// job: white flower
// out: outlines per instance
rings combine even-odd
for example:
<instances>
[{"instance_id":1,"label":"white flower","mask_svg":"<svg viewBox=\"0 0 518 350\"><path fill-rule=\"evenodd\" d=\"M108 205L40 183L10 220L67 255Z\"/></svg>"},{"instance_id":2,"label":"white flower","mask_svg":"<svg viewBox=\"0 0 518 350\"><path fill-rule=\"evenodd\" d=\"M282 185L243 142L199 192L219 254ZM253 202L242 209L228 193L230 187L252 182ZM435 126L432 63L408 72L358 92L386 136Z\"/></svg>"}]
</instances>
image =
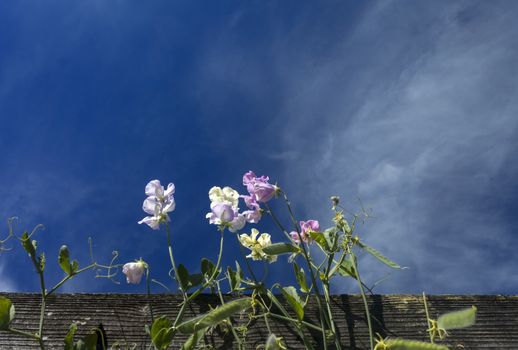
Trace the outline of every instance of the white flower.
<instances>
[{"instance_id":1,"label":"white flower","mask_svg":"<svg viewBox=\"0 0 518 350\"><path fill-rule=\"evenodd\" d=\"M229 187L222 188L215 186L209 190L209 195L211 212L207 213L205 217L209 219L209 223L215 225L228 227L230 232L236 232L244 227L246 223L246 217L242 214L240 214L238 206L239 196L238 192Z\"/></svg>"},{"instance_id":2,"label":"white flower","mask_svg":"<svg viewBox=\"0 0 518 350\"><path fill-rule=\"evenodd\" d=\"M214 186L209 191L209 198L212 203L221 203L228 202L232 207L238 207L239 193L233 189L229 187L224 187L222 190L220 187Z\"/></svg>"},{"instance_id":3,"label":"white flower","mask_svg":"<svg viewBox=\"0 0 518 350\"><path fill-rule=\"evenodd\" d=\"M142 260L138 260L137 262L133 262L127 263L123 266L123 272L126 276L127 280L127 283L138 284L139 284L147 266L147 264Z\"/></svg>"},{"instance_id":4,"label":"white flower","mask_svg":"<svg viewBox=\"0 0 518 350\"><path fill-rule=\"evenodd\" d=\"M271 263L277 261L277 256L271 256L263 252L263 248L271 245L271 236L267 233L262 233L257 240L259 233L257 229L253 228L250 236L246 234L240 234L239 239L240 243L245 247L251 250L251 254L247 255L247 258L251 258L254 260L265 260Z\"/></svg>"},{"instance_id":5,"label":"white flower","mask_svg":"<svg viewBox=\"0 0 518 350\"><path fill-rule=\"evenodd\" d=\"M142 208L146 213L152 215L146 217L137 223L141 224L144 223L156 230L159 229L160 224L170 220L168 213L175 210L175 201L173 196L175 189L175 184L169 183L166 190L161 184L159 180L152 180L145 186L145 192L148 197L144 200Z\"/></svg>"}]
</instances>

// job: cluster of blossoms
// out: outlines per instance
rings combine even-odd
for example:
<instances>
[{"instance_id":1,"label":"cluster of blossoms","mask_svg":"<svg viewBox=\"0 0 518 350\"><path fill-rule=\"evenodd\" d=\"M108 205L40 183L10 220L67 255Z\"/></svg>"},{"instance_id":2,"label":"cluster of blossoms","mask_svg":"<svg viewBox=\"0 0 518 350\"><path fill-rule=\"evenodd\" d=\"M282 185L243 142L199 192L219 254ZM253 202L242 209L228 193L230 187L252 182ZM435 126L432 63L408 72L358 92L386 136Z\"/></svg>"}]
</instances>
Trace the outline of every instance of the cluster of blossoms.
<instances>
[{"instance_id":1,"label":"cluster of blossoms","mask_svg":"<svg viewBox=\"0 0 518 350\"><path fill-rule=\"evenodd\" d=\"M240 235L239 238L240 243L245 247L251 250L251 254L247 255L247 258L251 258L254 260L265 260L271 263L277 261L277 256L269 255L262 250L266 247L271 245L271 236L267 233L263 233L257 238L259 234L259 230L252 228L251 235L243 234Z\"/></svg>"},{"instance_id":2,"label":"cluster of blossoms","mask_svg":"<svg viewBox=\"0 0 518 350\"><path fill-rule=\"evenodd\" d=\"M146 217L137 223L141 224L145 223L153 229L158 230L161 223L171 221L167 213L174 211L175 207L175 201L173 196L175 189L174 183L169 183L166 190L161 184L159 180L152 180L145 186L145 192L148 197L144 200L142 208L146 213L152 215Z\"/></svg>"},{"instance_id":3,"label":"cluster of blossoms","mask_svg":"<svg viewBox=\"0 0 518 350\"><path fill-rule=\"evenodd\" d=\"M206 216L211 224L217 225L221 227L228 227L231 232L235 232L243 228L246 222L245 214L239 212L238 202L239 200L239 193L230 187L226 187L222 188L214 186L209 190L209 198L211 202L210 206L211 210Z\"/></svg>"},{"instance_id":4,"label":"cluster of blossoms","mask_svg":"<svg viewBox=\"0 0 518 350\"><path fill-rule=\"evenodd\" d=\"M243 183L247 188L249 195L239 195L237 191L229 187L219 188L221 187L212 187L209 192L210 205L211 211L206 216L210 223L223 227L228 227L231 232L236 232L244 227L245 223L258 223L261 218L262 213L259 203L264 203L271 199L280 189L276 186L268 183L269 178L265 176L257 177L251 170L243 176ZM238 204L239 198L243 198L249 210L244 211L240 214Z\"/></svg>"},{"instance_id":5,"label":"cluster of blossoms","mask_svg":"<svg viewBox=\"0 0 518 350\"><path fill-rule=\"evenodd\" d=\"M211 211L205 215L210 224L214 224L222 228L227 228L234 233L242 229L246 223L258 223L262 215L261 203L266 203L279 193L280 189L275 185L269 183L269 177L265 176L258 177L254 172L249 171L243 175L243 185L247 188L248 195L241 195L235 190L229 187L212 187L209 192L210 206ZM170 221L168 213L175 210L175 201L173 195L176 187L170 182L165 190L159 180L152 180L146 185L145 190L147 197L144 201L142 208L149 215L137 223L146 224L155 230L159 230L160 224ZM252 252L246 257L255 260L264 260L271 263L277 261L277 256L264 253L263 249L272 244L270 233L261 233L253 227L250 235L244 234L238 235L239 242ZM310 231L320 231L319 222L315 220L300 221L300 237L297 231L289 232L293 241L300 244L301 240L305 243L309 243L311 239ZM123 272L126 276L128 283L140 283L142 276L147 268L147 264L141 259L135 262L126 263L123 267ZM248 209L242 212L239 211L239 198L243 199Z\"/></svg>"}]
</instances>

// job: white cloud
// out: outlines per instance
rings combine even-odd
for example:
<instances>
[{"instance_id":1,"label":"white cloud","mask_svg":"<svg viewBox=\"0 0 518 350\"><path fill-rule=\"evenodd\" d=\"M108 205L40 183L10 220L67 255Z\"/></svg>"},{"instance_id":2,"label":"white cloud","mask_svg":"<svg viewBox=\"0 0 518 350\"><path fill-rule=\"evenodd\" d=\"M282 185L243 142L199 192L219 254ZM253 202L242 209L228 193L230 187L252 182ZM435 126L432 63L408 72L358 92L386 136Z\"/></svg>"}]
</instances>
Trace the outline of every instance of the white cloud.
<instances>
[{"instance_id":1,"label":"white cloud","mask_svg":"<svg viewBox=\"0 0 518 350\"><path fill-rule=\"evenodd\" d=\"M368 243L412 269L394 274L379 290L394 292L427 290L433 292L495 292L516 288L518 281L509 277L518 265L498 260L497 256L511 257L512 233L506 223L498 220L499 213L484 209L484 197L490 197L493 178L506 166L506 161L516 150L512 141L518 128L518 87L515 79L517 54L515 34L517 28L510 11L491 5L460 5L438 8L431 3L425 8L400 9L397 2L368 11L351 34L344 35L344 45L338 45L324 64L301 76L299 68L307 63L294 63L286 70L284 81L287 91L298 91L284 106L282 113L288 117L286 129L293 137L286 138L286 149L294 149L297 144L302 155L294 161L287 159L284 182L294 191L306 190L304 194L296 194L298 203L316 203L332 194L342 195L348 199L357 196L374 208L376 218L359 231ZM372 282L383 274L374 260L362 259L366 279ZM328 211L313 205L303 210L321 218L330 217ZM355 71L349 70L362 56L366 62ZM317 136L302 143L300 135ZM348 291L349 286L337 286L339 291ZM418 14L419 22L411 17Z\"/></svg>"},{"instance_id":2,"label":"white cloud","mask_svg":"<svg viewBox=\"0 0 518 350\"><path fill-rule=\"evenodd\" d=\"M0 292L14 292L18 291L18 288L16 284L13 280L9 275L8 271L6 271L5 264L4 262L0 261ZM0 253L0 258L2 257Z\"/></svg>"}]
</instances>

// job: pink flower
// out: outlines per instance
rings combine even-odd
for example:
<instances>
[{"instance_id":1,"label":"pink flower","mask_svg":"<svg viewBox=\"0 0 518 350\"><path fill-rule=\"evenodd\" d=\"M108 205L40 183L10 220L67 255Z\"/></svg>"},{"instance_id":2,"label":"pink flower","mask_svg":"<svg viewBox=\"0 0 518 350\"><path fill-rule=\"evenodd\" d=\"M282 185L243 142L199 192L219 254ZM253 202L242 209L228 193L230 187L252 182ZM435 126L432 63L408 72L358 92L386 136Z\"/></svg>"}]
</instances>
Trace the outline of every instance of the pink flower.
<instances>
[{"instance_id":1,"label":"pink flower","mask_svg":"<svg viewBox=\"0 0 518 350\"><path fill-rule=\"evenodd\" d=\"M243 185L246 186L251 198L255 201L261 203L267 202L278 192L279 188L276 186L269 183L268 184L269 178L266 176L257 177L254 172L250 171L245 173L243 177ZM247 200L245 197L245 202Z\"/></svg>"},{"instance_id":2,"label":"pink flower","mask_svg":"<svg viewBox=\"0 0 518 350\"><path fill-rule=\"evenodd\" d=\"M311 239L310 233L311 231L316 232L320 231L319 222L315 220L308 220L306 221L300 221L300 227L301 229L300 236L304 242L308 243ZM295 242L300 243L299 234L295 231L291 231L290 234L292 238Z\"/></svg>"},{"instance_id":3,"label":"pink flower","mask_svg":"<svg viewBox=\"0 0 518 350\"><path fill-rule=\"evenodd\" d=\"M135 284L139 284L147 266L147 264L142 260L138 260L140 261L127 263L123 266L123 268L122 272L126 275L127 281L127 283Z\"/></svg>"}]
</instances>

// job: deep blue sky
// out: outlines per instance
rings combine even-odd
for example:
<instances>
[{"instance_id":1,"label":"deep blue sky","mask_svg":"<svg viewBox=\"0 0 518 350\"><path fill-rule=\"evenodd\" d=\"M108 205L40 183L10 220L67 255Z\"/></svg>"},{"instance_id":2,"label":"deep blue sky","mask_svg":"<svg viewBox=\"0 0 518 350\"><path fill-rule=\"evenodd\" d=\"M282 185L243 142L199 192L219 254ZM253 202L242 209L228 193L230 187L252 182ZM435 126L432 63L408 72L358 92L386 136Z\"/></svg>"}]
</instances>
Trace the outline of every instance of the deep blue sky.
<instances>
[{"instance_id":1,"label":"deep blue sky","mask_svg":"<svg viewBox=\"0 0 518 350\"><path fill-rule=\"evenodd\" d=\"M17 233L43 222L47 229L36 236L47 255L49 285L63 276L55 261L60 244L67 244L83 266L88 262L87 237L92 236L99 261L108 261L112 250L119 250L121 263L141 257L150 263L155 277L165 282L168 264L164 234L139 225L145 183L155 178L176 184L177 209L171 216L176 258L193 270L203 256L215 258L219 233L204 220L209 204L207 193L212 185L229 185L242 192L241 175L249 169L268 175L290 194L300 219L314 218L329 225L328 196L340 195L348 208L358 209L358 196L377 216L358 229L363 239L409 269L395 272L376 291L386 293L516 293L518 289L517 259L518 155L518 2L510 1L431 1L223 2L65 0L0 2L0 220L18 215ZM25 253L17 244L12 252L0 255L0 290L37 291L38 283ZM143 286L119 285L84 274L63 290L68 291L144 292ZM370 285L388 272L369 256L361 259L363 275ZM235 239L228 235L224 263L231 264L239 255ZM266 218L258 227L280 241L282 237ZM345 280L335 283L335 292L355 292L352 282ZM285 280L285 269L279 264L271 266L270 277Z\"/></svg>"}]
</instances>

